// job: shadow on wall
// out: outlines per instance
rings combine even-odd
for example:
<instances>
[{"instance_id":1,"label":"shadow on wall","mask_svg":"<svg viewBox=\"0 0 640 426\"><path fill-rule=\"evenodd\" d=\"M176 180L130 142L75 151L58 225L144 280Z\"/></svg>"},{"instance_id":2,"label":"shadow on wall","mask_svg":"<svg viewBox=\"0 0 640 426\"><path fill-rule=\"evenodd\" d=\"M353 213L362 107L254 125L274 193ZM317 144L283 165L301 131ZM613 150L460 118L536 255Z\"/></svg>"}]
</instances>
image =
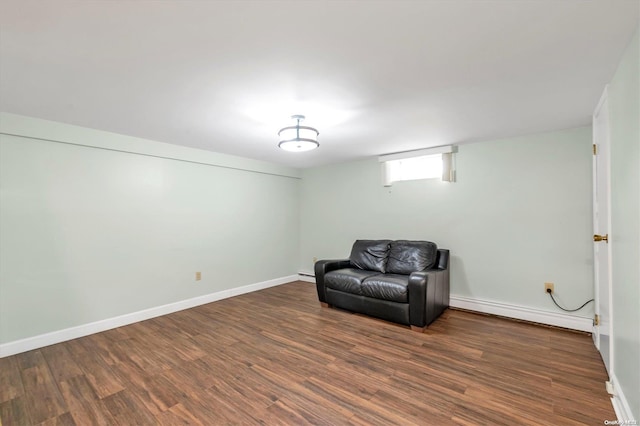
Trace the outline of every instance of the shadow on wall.
<instances>
[{"instance_id":1,"label":"shadow on wall","mask_svg":"<svg viewBox=\"0 0 640 426\"><path fill-rule=\"evenodd\" d=\"M450 267L451 279L450 277L451 294L455 295L464 294L469 294L470 292L469 284L467 275L463 260L460 256L450 255Z\"/></svg>"}]
</instances>

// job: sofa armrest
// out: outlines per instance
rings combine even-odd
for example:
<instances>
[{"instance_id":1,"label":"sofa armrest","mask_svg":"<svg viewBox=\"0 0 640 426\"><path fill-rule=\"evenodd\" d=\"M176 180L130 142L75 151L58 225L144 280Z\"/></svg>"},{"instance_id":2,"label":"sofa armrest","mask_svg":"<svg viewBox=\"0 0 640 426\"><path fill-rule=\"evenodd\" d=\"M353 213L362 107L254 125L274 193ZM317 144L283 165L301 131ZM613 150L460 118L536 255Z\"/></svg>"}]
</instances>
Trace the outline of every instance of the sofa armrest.
<instances>
[{"instance_id":1,"label":"sofa armrest","mask_svg":"<svg viewBox=\"0 0 640 426\"><path fill-rule=\"evenodd\" d=\"M414 272L409 276L408 288L410 323L412 326L425 327L435 320L449 305L449 277L448 270L443 270L433 269L428 271Z\"/></svg>"},{"instance_id":2,"label":"sofa armrest","mask_svg":"<svg viewBox=\"0 0 640 426\"><path fill-rule=\"evenodd\" d=\"M438 249L437 254L436 263L437 264L433 267L441 270L448 270L449 268L449 259L450 251L447 249Z\"/></svg>"},{"instance_id":3,"label":"sofa armrest","mask_svg":"<svg viewBox=\"0 0 640 426\"><path fill-rule=\"evenodd\" d=\"M320 303L326 303L326 294L325 289L324 278L325 274L331 271L351 267L350 259L340 259L338 260L320 260L316 262L314 266L315 278L318 296Z\"/></svg>"}]
</instances>

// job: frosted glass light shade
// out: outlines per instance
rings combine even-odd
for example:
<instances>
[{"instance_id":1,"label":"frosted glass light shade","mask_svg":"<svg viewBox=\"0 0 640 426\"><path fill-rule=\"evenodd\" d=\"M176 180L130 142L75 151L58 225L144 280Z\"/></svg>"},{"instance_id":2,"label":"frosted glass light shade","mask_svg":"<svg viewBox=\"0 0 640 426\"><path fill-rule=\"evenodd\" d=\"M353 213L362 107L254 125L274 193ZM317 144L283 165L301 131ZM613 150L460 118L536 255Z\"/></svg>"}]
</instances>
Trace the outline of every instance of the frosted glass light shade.
<instances>
[{"instance_id":1,"label":"frosted glass light shade","mask_svg":"<svg viewBox=\"0 0 640 426\"><path fill-rule=\"evenodd\" d=\"M283 128L278 133L280 138L279 147L284 150L294 152L299 152L308 151L317 148L319 145L317 139L319 132L314 128L306 126L300 126L300 122L305 116L293 116L292 118L297 119L297 125Z\"/></svg>"},{"instance_id":2,"label":"frosted glass light shade","mask_svg":"<svg viewBox=\"0 0 640 426\"><path fill-rule=\"evenodd\" d=\"M295 140L291 141L281 141L278 145L282 150L293 152L301 152L313 150L320 145L315 141Z\"/></svg>"}]
</instances>

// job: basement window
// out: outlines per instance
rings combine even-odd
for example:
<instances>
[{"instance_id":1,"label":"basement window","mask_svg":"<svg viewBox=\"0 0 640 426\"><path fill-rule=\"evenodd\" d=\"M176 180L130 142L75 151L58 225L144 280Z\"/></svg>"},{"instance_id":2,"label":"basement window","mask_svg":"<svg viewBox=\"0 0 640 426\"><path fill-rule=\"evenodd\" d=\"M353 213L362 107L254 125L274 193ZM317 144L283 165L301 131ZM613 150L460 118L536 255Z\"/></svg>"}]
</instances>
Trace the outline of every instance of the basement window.
<instances>
[{"instance_id":1,"label":"basement window","mask_svg":"<svg viewBox=\"0 0 640 426\"><path fill-rule=\"evenodd\" d=\"M434 179L439 178L444 181L453 182L455 175L453 160L453 154L456 150L454 146L447 146L385 155L378 157L382 167L382 178L384 186L391 186L393 182L424 179Z\"/></svg>"},{"instance_id":2,"label":"basement window","mask_svg":"<svg viewBox=\"0 0 640 426\"><path fill-rule=\"evenodd\" d=\"M428 155L390 161L386 162L388 177L389 181L393 182L411 180L439 178L442 176L442 154Z\"/></svg>"}]
</instances>

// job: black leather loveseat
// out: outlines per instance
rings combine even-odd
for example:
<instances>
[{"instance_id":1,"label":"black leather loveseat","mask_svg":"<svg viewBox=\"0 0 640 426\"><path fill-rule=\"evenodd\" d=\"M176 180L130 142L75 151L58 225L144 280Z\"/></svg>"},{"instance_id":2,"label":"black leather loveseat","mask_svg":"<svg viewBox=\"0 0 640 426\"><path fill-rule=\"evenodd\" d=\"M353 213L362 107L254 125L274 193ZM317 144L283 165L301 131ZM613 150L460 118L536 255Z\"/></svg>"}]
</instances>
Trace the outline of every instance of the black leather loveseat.
<instances>
[{"instance_id":1,"label":"black leather loveseat","mask_svg":"<svg viewBox=\"0 0 640 426\"><path fill-rule=\"evenodd\" d=\"M315 263L315 274L318 297L322 306L332 306L402 324L410 325L413 330L422 332L432 322L449 306L449 250L437 248L436 243L425 241L358 240L354 243L349 260L321 260Z\"/></svg>"}]
</instances>

